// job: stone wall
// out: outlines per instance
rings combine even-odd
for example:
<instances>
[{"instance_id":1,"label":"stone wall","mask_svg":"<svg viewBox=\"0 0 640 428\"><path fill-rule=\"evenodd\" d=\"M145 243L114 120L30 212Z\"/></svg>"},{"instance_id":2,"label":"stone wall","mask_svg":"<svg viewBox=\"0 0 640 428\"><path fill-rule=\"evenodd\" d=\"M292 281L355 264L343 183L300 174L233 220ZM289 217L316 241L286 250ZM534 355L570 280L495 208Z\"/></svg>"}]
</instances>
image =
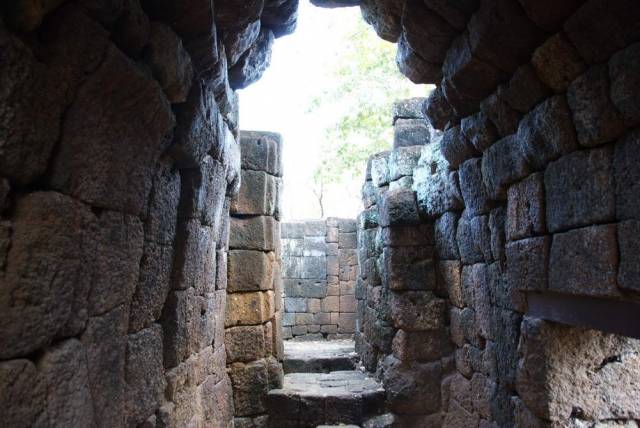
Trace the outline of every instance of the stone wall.
<instances>
[{"instance_id":1,"label":"stone wall","mask_svg":"<svg viewBox=\"0 0 640 428\"><path fill-rule=\"evenodd\" d=\"M230 236L227 269L227 303L225 339L227 359L227 368L233 388L236 428L267 426L266 398L268 390L282 387L283 374L282 365L283 352L282 331L282 283L280 271L280 203L282 167L281 157L282 145L280 136L273 133L240 131L242 183L238 195L231 202Z\"/></svg>"},{"instance_id":2,"label":"stone wall","mask_svg":"<svg viewBox=\"0 0 640 428\"><path fill-rule=\"evenodd\" d=\"M355 330L356 304L354 293L358 269L356 251L356 221L352 219L329 218L325 220L312 220L283 223L281 232L283 251L283 277L285 302L283 338L293 338L306 340L352 338Z\"/></svg>"},{"instance_id":3,"label":"stone wall","mask_svg":"<svg viewBox=\"0 0 640 428\"><path fill-rule=\"evenodd\" d=\"M0 418L3 426L173 426L231 427L234 413L231 384L226 372L224 336L230 198L240 186L240 147L237 142L238 108L235 90L257 79L268 64L273 38L294 30L298 0L257 2L219 1L199 0L49 1L11 0L0 5L0 265Z\"/></svg>"}]
</instances>

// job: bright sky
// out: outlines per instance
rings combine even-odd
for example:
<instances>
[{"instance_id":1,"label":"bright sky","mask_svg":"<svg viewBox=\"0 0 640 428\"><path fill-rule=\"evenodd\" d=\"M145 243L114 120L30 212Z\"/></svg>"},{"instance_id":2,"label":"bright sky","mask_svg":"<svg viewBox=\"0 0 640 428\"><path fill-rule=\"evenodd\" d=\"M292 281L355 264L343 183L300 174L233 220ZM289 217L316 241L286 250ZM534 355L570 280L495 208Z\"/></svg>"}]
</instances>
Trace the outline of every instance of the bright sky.
<instances>
[{"instance_id":1,"label":"bright sky","mask_svg":"<svg viewBox=\"0 0 640 428\"><path fill-rule=\"evenodd\" d=\"M314 93L314 85L325 86L331 77L328 67L334 57L332 47L347 43L348 29L353 28L353 21L362 19L359 8L325 9L314 7L306 0L302 0L300 5L297 31L293 34L277 39L273 51L271 66L267 70L261 80L240 92L240 129L245 130L254 130L278 132L283 136L284 151L283 155L284 171L283 217L287 220L319 217L320 213L317 202L308 183L320 156L320 149L325 127L330 123L331 117L321 112L307 113L308 105ZM361 209L359 190L359 182L350 188L339 189L331 188L325 197L325 215L355 218Z\"/></svg>"}]
</instances>

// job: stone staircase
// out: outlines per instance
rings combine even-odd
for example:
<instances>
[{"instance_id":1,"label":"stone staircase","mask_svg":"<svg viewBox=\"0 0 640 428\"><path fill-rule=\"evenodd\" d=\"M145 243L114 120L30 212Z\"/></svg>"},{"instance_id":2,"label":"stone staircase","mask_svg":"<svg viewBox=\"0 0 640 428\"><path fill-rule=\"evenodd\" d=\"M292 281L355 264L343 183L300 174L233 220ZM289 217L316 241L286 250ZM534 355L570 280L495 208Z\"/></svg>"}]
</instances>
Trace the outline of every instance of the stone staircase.
<instances>
[{"instance_id":1,"label":"stone staircase","mask_svg":"<svg viewBox=\"0 0 640 428\"><path fill-rule=\"evenodd\" d=\"M285 375L282 389L270 390L268 397L268 409L271 428L325 428L333 426L350 427L384 428L384 411L385 393L380 383L365 372L357 368L357 355L352 341L336 341L294 342L285 342Z\"/></svg>"}]
</instances>

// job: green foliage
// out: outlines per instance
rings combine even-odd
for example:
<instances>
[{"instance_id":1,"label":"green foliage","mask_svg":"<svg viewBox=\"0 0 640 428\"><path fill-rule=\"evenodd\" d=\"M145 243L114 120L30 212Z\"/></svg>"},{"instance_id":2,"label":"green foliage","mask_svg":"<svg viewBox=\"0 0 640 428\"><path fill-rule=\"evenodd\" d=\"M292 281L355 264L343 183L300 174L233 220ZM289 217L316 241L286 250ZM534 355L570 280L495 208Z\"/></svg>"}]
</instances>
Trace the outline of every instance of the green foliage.
<instances>
[{"instance_id":1,"label":"green foliage","mask_svg":"<svg viewBox=\"0 0 640 428\"><path fill-rule=\"evenodd\" d=\"M348 37L344 44L337 49L334 60L329 67L331 87L318 88L318 95L311 100L308 110L312 113L322 111L330 113L333 120L331 125L325 130L325 137L322 149L323 157L318 163L313 175L314 185L341 184L347 181L356 179L361 180L366 161L370 155L389 148L392 142L391 109L394 100L409 97L417 88L398 72L395 60L396 46L378 38L373 31L362 19L358 19L348 33Z\"/></svg>"}]
</instances>

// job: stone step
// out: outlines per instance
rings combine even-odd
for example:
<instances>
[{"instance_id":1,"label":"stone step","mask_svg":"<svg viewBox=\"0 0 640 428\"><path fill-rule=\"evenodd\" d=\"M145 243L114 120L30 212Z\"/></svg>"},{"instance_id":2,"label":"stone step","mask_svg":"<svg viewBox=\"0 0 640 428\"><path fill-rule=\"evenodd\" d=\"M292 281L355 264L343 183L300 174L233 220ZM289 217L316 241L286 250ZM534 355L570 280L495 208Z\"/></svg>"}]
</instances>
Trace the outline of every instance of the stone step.
<instances>
[{"instance_id":1,"label":"stone step","mask_svg":"<svg viewBox=\"0 0 640 428\"><path fill-rule=\"evenodd\" d=\"M284 379L283 388L270 391L268 395L268 405L270 426L274 428L315 428L322 425L341 424L352 424L360 427L363 422L384 412L385 393L380 383L362 371L336 371L329 373L290 373L285 375Z\"/></svg>"},{"instance_id":2,"label":"stone step","mask_svg":"<svg viewBox=\"0 0 640 428\"><path fill-rule=\"evenodd\" d=\"M351 340L337 340L335 341L322 341L300 342L289 341L285 342L285 356L283 364L285 374L292 373L328 373L334 371L356 370L359 358L355 351L354 342Z\"/></svg>"}]
</instances>

